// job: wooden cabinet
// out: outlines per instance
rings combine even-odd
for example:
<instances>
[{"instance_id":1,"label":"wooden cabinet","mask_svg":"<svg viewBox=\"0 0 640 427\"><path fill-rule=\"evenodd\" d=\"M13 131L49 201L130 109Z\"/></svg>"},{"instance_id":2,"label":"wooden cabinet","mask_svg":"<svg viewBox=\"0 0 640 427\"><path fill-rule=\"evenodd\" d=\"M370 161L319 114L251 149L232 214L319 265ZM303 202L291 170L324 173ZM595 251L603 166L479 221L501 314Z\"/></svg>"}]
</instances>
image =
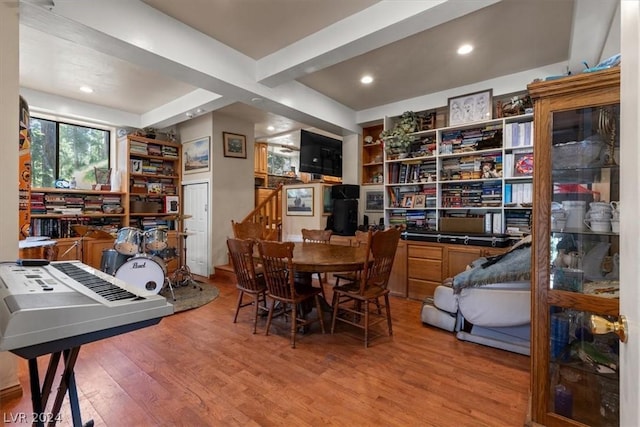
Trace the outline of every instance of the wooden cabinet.
<instances>
[{"instance_id":1,"label":"wooden cabinet","mask_svg":"<svg viewBox=\"0 0 640 427\"><path fill-rule=\"evenodd\" d=\"M398 250L394 268L404 262L398 258L404 256L406 288L398 286L394 295L421 300L429 296L433 296L436 287L440 285L445 278L452 277L466 269L467 265L478 258L497 255L505 252L509 248L498 248L412 241L402 241L405 247L404 251Z\"/></svg>"},{"instance_id":2,"label":"wooden cabinet","mask_svg":"<svg viewBox=\"0 0 640 427\"><path fill-rule=\"evenodd\" d=\"M624 352L617 335L602 328L591 329L596 321L618 321L620 280L617 260L626 258L620 252L631 247L620 245L619 230L612 226L620 216L615 213L620 194L621 167L618 162L625 154L620 151L620 67L579 75L529 85L529 92L534 101L536 145L535 159L535 206L533 244L532 301L531 382L531 418L536 425L570 426L602 426L619 425L620 401L619 377L625 374L618 358Z\"/></svg>"},{"instance_id":3,"label":"wooden cabinet","mask_svg":"<svg viewBox=\"0 0 640 427\"><path fill-rule=\"evenodd\" d=\"M363 128L362 141L362 185L380 185L384 183L383 152L383 146L382 141L379 137L384 125L381 124Z\"/></svg>"},{"instance_id":4,"label":"wooden cabinet","mask_svg":"<svg viewBox=\"0 0 640 427\"><path fill-rule=\"evenodd\" d=\"M175 225L171 219L182 212L181 183L182 166L181 161L181 145L177 143L146 138L129 134L126 138L126 147L127 159L125 180L128 189L126 196L129 208L128 225L145 231L162 225L170 229Z\"/></svg>"},{"instance_id":5,"label":"wooden cabinet","mask_svg":"<svg viewBox=\"0 0 640 427\"><path fill-rule=\"evenodd\" d=\"M82 262L95 268L99 270L101 269L101 263L103 250L109 249L113 249L114 245L114 240L92 239L84 239L83 244L83 257Z\"/></svg>"},{"instance_id":6,"label":"wooden cabinet","mask_svg":"<svg viewBox=\"0 0 640 427\"><path fill-rule=\"evenodd\" d=\"M254 176L263 180L263 184L264 186L268 185L267 181L268 173L268 144L264 142L256 142L254 146Z\"/></svg>"}]
</instances>

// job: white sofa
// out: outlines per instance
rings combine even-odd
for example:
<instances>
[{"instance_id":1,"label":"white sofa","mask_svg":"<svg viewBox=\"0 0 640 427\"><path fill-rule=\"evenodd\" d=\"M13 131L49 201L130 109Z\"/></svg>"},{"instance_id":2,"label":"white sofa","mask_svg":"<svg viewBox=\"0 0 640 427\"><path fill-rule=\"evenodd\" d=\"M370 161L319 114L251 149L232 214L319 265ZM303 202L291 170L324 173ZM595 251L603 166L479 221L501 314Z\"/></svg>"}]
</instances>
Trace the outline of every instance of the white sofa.
<instances>
[{"instance_id":1,"label":"white sofa","mask_svg":"<svg viewBox=\"0 0 640 427\"><path fill-rule=\"evenodd\" d=\"M421 314L421 319L423 323L441 328L456 333L457 338L526 355L530 355L530 307L531 303L530 280L530 246L526 242L518 248L518 253L514 250L490 266L486 266L486 259L482 258L474 262L472 268L437 287L433 297L425 300Z\"/></svg>"}]
</instances>

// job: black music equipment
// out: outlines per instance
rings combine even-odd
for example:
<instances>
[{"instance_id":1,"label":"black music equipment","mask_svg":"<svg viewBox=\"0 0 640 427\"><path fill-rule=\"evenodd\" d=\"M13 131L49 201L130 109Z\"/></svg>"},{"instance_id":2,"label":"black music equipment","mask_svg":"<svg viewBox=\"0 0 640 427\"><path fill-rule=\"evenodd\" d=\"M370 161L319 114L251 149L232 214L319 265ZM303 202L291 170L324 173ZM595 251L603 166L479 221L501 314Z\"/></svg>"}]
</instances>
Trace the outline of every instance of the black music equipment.
<instances>
[{"instance_id":1,"label":"black music equipment","mask_svg":"<svg viewBox=\"0 0 640 427\"><path fill-rule=\"evenodd\" d=\"M81 345L156 324L165 316L173 313L173 306L162 296L148 293L119 279L77 261L56 261L48 265L28 266L11 263L0 264L0 351L9 351L28 360L34 421L36 426L43 426L46 419L53 426L58 418L63 401L68 390L73 426L82 426L74 373L74 368ZM64 368L52 408L44 412L62 355ZM39 379L37 358L47 354L51 355L42 387Z\"/></svg>"},{"instance_id":2,"label":"black music equipment","mask_svg":"<svg viewBox=\"0 0 640 427\"><path fill-rule=\"evenodd\" d=\"M360 195L360 189L359 185L341 184L337 185L333 185L331 188L331 196L333 200L348 199L359 199Z\"/></svg>"},{"instance_id":3,"label":"black music equipment","mask_svg":"<svg viewBox=\"0 0 640 427\"><path fill-rule=\"evenodd\" d=\"M358 200L354 199L334 199L333 203L332 224L332 230L334 234L346 236L350 236L354 235L358 225Z\"/></svg>"}]
</instances>

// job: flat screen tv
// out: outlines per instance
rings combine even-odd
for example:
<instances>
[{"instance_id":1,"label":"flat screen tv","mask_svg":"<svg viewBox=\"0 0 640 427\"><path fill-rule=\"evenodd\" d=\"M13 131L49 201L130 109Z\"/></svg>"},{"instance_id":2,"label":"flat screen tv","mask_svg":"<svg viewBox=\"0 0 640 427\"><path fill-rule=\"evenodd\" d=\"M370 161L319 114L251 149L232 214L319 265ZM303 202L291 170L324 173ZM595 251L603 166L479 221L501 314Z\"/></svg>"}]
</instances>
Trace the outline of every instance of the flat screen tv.
<instances>
[{"instance_id":1,"label":"flat screen tv","mask_svg":"<svg viewBox=\"0 0 640 427\"><path fill-rule=\"evenodd\" d=\"M300 158L299 171L307 173L342 177L342 141L319 134L311 132L305 130L301 130L300 139Z\"/></svg>"}]
</instances>

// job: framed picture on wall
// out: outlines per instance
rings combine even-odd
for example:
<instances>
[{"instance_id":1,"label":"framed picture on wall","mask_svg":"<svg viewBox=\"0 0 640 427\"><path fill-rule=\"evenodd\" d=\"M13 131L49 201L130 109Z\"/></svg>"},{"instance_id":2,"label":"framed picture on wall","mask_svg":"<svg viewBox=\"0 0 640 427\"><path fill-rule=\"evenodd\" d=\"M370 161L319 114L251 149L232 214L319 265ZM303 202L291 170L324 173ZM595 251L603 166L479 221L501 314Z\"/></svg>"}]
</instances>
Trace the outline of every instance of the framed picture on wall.
<instances>
[{"instance_id":1,"label":"framed picture on wall","mask_svg":"<svg viewBox=\"0 0 640 427\"><path fill-rule=\"evenodd\" d=\"M223 132L223 136L224 154L225 157L242 158L246 159L247 155L246 148L246 136L238 134Z\"/></svg>"},{"instance_id":2,"label":"framed picture on wall","mask_svg":"<svg viewBox=\"0 0 640 427\"><path fill-rule=\"evenodd\" d=\"M198 139L186 142L183 145L183 174L206 172L210 170L210 137L204 137Z\"/></svg>"},{"instance_id":3,"label":"framed picture on wall","mask_svg":"<svg viewBox=\"0 0 640 427\"><path fill-rule=\"evenodd\" d=\"M379 212L383 211L383 191L366 191L365 207L365 211Z\"/></svg>"},{"instance_id":4,"label":"framed picture on wall","mask_svg":"<svg viewBox=\"0 0 640 427\"><path fill-rule=\"evenodd\" d=\"M483 91L454 97L448 99L448 126L453 126L480 121L492 119L493 104L492 95L492 89Z\"/></svg>"},{"instance_id":5,"label":"framed picture on wall","mask_svg":"<svg viewBox=\"0 0 640 427\"><path fill-rule=\"evenodd\" d=\"M286 215L291 216L313 216L314 196L314 187L301 187L299 188L288 188L286 191Z\"/></svg>"}]
</instances>

